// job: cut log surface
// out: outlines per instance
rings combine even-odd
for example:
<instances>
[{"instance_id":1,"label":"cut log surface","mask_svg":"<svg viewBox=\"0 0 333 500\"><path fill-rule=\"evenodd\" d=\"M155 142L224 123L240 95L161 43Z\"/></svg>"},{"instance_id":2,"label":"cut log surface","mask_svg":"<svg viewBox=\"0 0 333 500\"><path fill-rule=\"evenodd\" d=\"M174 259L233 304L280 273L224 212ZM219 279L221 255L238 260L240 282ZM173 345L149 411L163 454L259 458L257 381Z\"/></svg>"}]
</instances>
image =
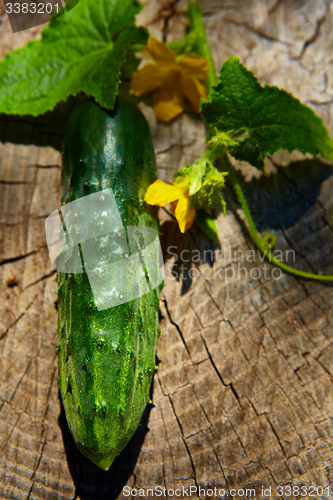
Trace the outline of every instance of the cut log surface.
<instances>
[{"instance_id":1,"label":"cut log surface","mask_svg":"<svg viewBox=\"0 0 333 500\"><path fill-rule=\"evenodd\" d=\"M158 342L158 365L153 384L153 405L147 410L138 432L107 473L98 469L80 454L70 436L60 401L58 388L56 284L46 245L44 226L46 217L60 206L60 131L51 120L0 116L0 355L0 498L18 500L125 499L140 496L167 498L226 498L248 499L333 498L333 289L332 284L299 279L281 272L263 259L250 242L244 217L230 189L226 189L228 215L216 214L220 245L212 245L196 226L183 236L172 219L163 216L162 238L166 267L166 282L161 301L161 336ZM330 0L299 1L263 0L202 0L204 20L217 69L233 53L265 83L286 89L319 113L333 138L333 6ZM332 253L333 176L331 164L296 154L279 153L265 161L270 177L256 179L250 166L238 164L248 181L243 185L260 234L274 232L280 256L292 266L318 273L333 274ZM152 129L160 179L170 181L175 170L195 160L204 150L205 130L203 123L188 112L169 125L157 124L149 100L141 105ZM183 36L187 27L186 0L147 0L139 19L156 38L171 41ZM13 34L1 3L2 12L0 30L0 56L39 35L40 27Z\"/></svg>"}]
</instances>

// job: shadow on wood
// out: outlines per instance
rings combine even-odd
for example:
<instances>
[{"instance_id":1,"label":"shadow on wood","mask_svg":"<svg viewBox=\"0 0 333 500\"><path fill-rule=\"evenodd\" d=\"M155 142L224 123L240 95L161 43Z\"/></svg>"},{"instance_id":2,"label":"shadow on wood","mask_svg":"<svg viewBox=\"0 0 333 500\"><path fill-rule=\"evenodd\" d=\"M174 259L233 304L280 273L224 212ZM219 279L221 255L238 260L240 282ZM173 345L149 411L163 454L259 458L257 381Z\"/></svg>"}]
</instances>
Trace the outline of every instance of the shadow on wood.
<instances>
[{"instance_id":1,"label":"shadow on wood","mask_svg":"<svg viewBox=\"0 0 333 500\"><path fill-rule=\"evenodd\" d=\"M306 212L314 206L320 193L322 183L332 175L333 171L332 167L322 162L319 159L315 158L290 163L288 166L279 169L277 173L267 177L263 176L248 183L241 183L249 204L250 210L255 221L258 231L271 230L291 227L300 219L305 216Z\"/></svg>"},{"instance_id":2,"label":"shadow on wood","mask_svg":"<svg viewBox=\"0 0 333 500\"><path fill-rule=\"evenodd\" d=\"M161 226L161 235L160 239L164 263L171 266L170 271L175 280L182 283L181 295L186 294L189 290L193 281L193 273L192 269L198 267L200 263L205 263L212 267L214 260L214 252L221 248L220 243L212 243L202 231L196 223L187 231L183 234L179 231L178 223L174 220L167 220ZM170 259L174 259L172 263L167 263Z\"/></svg>"},{"instance_id":3,"label":"shadow on wood","mask_svg":"<svg viewBox=\"0 0 333 500\"><path fill-rule=\"evenodd\" d=\"M267 231L275 233L277 241L273 253L277 257L292 267L317 274L332 274L331 250L333 243L331 230L332 226L332 202L328 205L321 198L323 183L333 175L333 168L317 159L306 160L294 162L285 167L279 169L276 174L246 182L238 175L240 182L257 230L263 236ZM229 185L225 192L227 206L232 209L235 216L242 228L244 233L248 235L249 242L252 242L247 226L237 213L238 204L232 189ZM331 287L331 283L327 282L321 284ZM300 231L294 231L299 224ZM290 257L288 262L288 252Z\"/></svg>"},{"instance_id":4,"label":"shadow on wood","mask_svg":"<svg viewBox=\"0 0 333 500\"><path fill-rule=\"evenodd\" d=\"M78 102L86 98L80 95L75 97L70 97L64 102L60 102L54 109L36 117L29 115L20 116L18 115L7 115L0 112L0 142L4 143L8 142L16 144L43 146L41 147L50 146L61 152L61 146L69 115Z\"/></svg>"}]
</instances>

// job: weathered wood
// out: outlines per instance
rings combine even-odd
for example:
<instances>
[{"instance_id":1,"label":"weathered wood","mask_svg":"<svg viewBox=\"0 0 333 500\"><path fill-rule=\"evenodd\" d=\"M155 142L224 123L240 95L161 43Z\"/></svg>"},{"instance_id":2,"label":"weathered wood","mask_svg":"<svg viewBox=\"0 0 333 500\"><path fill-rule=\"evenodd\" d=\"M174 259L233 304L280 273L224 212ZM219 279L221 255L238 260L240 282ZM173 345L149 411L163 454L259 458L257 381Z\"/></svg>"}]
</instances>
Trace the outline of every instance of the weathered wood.
<instances>
[{"instance_id":1,"label":"weathered wood","mask_svg":"<svg viewBox=\"0 0 333 500\"><path fill-rule=\"evenodd\" d=\"M167 219L162 227L162 241L166 256L167 282L161 302L162 334L158 344L158 369L154 379L153 406L129 447L125 449L108 473L99 470L81 455L71 439L61 408L57 384L57 335L56 286L46 247L44 231L45 217L60 205L60 154L55 148L60 142L60 130L49 117L38 122L0 117L0 274L1 290L0 311L1 383L0 430L1 448L0 471L0 497L7 499L97 499L128 498L121 489L126 485L137 488L164 487L168 489L193 487L225 489L216 498L229 498L234 489L256 488L256 498L297 498L299 496L277 495L277 485L328 487L333 481L333 404L332 285L300 280L277 271L268 263L262 261L249 240L244 219L231 193L227 192L228 216L218 215L220 246L210 244L198 229L181 236L174 222ZM332 2L226 1L202 0L208 36L217 68L234 53L265 82L285 88L315 109L333 135ZM273 230L277 237L277 246L295 267L333 274L332 259L333 178L328 167L317 160L299 160L299 155L278 154L267 160L267 167L278 174L249 183L245 188L260 231ZM204 124L186 114L167 126L156 123L151 107L142 105L153 131L160 178L170 180L173 171L196 158L204 149ZM140 19L156 37L171 40L183 35L186 28L186 1L148 0ZM6 17L0 19L0 55L39 34L39 28L13 35ZM248 166L239 165L250 179L253 172ZM272 487L272 495L261 495L262 488ZM11 288L8 283L15 278L19 284ZM206 497L193 492L192 498ZM199 248L202 261L196 262Z\"/></svg>"}]
</instances>

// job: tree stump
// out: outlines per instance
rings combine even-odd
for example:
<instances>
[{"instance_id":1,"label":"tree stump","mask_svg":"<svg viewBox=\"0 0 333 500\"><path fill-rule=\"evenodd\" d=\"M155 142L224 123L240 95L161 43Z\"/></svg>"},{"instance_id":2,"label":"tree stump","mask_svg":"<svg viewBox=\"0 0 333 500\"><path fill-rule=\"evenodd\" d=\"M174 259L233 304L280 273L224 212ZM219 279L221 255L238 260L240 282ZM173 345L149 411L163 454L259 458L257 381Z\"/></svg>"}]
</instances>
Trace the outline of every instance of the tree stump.
<instances>
[{"instance_id":1,"label":"tree stump","mask_svg":"<svg viewBox=\"0 0 333 500\"><path fill-rule=\"evenodd\" d=\"M153 407L148 407L139 430L108 472L101 471L81 455L72 441L60 402L58 389L56 283L46 245L44 226L46 217L60 205L60 145L64 125L59 114L49 113L37 119L0 116L0 217L1 227L0 266L1 288L0 313L1 447L0 498L17 500L124 499L140 495L146 497L159 494L163 498L185 498L189 492L192 498L247 499L330 498L329 488L333 480L333 367L332 284L299 279L281 272L263 259L250 242L244 217L230 190L226 189L228 215L216 214L220 245L212 245L196 226L183 236L172 219L163 216L162 237L166 268L166 282L161 301L161 336L158 343L158 365L153 384ZM270 0L246 1L202 0L204 20L217 69L233 53L265 83L287 89L319 114L333 137L333 20L332 1L317 0L313 2ZM269 231L277 235L277 251L296 268L333 275L332 254L333 179L331 166L319 159L294 154L279 153L265 161L270 177L256 179L250 166L237 164L248 182L243 184L258 229L264 234ZM156 150L159 178L169 182L175 169L194 161L204 150L205 127L193 114L184 114L168 126L157 123L148 101L141 106L151 126ZM169 41L182 37L187 27L186 0L148 0L138 20L157 38ZM12 35L2 4L0 32L0 56L39 35L40 27Z\"/></svg>"}]
</instances>

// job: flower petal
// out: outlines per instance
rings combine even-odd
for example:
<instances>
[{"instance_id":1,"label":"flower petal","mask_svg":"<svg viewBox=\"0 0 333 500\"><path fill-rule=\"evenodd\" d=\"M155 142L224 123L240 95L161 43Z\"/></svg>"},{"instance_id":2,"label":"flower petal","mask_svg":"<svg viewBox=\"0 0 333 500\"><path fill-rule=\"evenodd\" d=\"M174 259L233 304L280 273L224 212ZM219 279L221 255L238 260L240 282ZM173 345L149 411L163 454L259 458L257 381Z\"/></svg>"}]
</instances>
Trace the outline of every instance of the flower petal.
<instances>
[{"instance_id":1,"label":"flower petal","mask_svg":"<svg viewBox=\"0 0 333 500\"><path fill-rule=\"evenodd\" d=\"M175 65L175 52L170 49L167 45L151 36L148 41L146 46L142 47L142 52L151 56L157 63L161 65L168 66Z\"/></svg>"},{"instance_id":2,"label":"flower petal","mask_svg":"<svg viewBox=\"0 0 333 500\"><path fill-rule=\"evenodd\" d=\"M195 113L200 113L200 97L207 98L207 93L205 83L201 82L196 78L186 75L182 73L181 76L181 82L182 90L185 96L191 104L192 110Z\"/></svg>"},{"instance_id":3,"label":"flower petal","mask_svg":"<svg viewBox=\"0 0 333 500\"><path fill-rule=\"evenodd\" d=\"M190 207L190 202L189 197L183 194L181 198L178 201L177 205L175 209L175 216L178 222L179 227L181 232L184 233L186 229L190 228L194 220L195 214L195 209Z\"/></svg>"},{"instance_id":4,"label":"flower petal","mask_svg":"<svg viewBox=\"0 0 333 500\"><path fill-rule=\"evenodd\" d=\"M167 184L160 180L156 180L154 183L149 186L145 196L144 201L149 204L152 205L164 206L179 199L180 197L184 196L182 192L179 188L172 185Z\"/></svg>"},{"instance_id":5,"label":"flower petal","mask_svg":"<svg viewBox=\"0 0 333 500\"><path fill-rule=\"evenodd\" d=\"M198 78L200 80L205 81L209 70L209 65L207 59L198 55L188 53L183 56L178 63L181 69L182 73L192 77Z\"/></svg>"},{"instance_id":6,"label":"flower petal","mask_svg":"<svg viewBox=\"0 0 333 500\"><path fill-rule=\"evenodd\" d=\"M149 63L144 66L137 71L134 75L131 82L131 88L136 96L140 96L152 92L161 86L163 82L163 72L158 65L153 63Z\"/></svg>"},{"instance_id":7,"label":"flower petal","mask_svg":"<svg viewBox=\"0 0 333 500\"><path fill-rule=\"evenodd\" d=\"M164 87L159 89L154 92L152 101L154 109L155 115L158 121L165 123L169 122L184 111L184 99L181 88L180 83L177 77L173 86Z\"/></svg>"}]
</instances>

